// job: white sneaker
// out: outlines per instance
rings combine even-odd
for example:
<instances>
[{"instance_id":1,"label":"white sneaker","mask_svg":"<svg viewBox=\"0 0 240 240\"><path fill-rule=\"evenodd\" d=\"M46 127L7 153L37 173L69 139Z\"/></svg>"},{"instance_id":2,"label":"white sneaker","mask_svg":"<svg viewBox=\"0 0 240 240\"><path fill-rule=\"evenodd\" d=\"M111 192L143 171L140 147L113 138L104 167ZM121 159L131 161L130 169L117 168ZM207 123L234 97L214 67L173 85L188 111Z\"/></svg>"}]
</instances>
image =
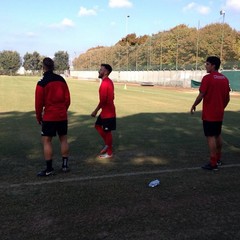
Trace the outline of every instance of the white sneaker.
<instances>
[{"instance_id":1,"label":"white sneaker","mask_svg":"<svg viewBox=\"0 0 240 240\"><path fill-rule=\"evenodd\" d=\"M108 146L109 145L105 145L101 151L100 150L100 154L105 154L107 152Z\"/></svg>"},{"instance_id":2,"label":"white sneaker","mask_svg":"<svg viewBox=\"0 0 240 240\"><path fill-rule=\"evenodd\" d=\"M110 155L107 153L105 153L98 156L100 159L105 159L112 158L113 155L112 154Z\"/></svg>"}]
</instances>

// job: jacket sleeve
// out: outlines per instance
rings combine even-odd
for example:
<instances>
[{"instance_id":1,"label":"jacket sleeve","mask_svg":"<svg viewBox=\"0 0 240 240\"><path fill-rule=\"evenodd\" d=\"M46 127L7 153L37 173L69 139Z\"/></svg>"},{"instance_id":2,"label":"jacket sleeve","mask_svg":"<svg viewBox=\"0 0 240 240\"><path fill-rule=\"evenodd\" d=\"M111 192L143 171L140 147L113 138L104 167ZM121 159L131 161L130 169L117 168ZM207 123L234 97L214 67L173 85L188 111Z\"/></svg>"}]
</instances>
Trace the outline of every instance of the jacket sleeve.
<instances>
[{"instance_id":1,"label":"jacket sleeve","mask_svg":"<svg viewBox=\"0 0 240 240\"><path fill-rule=\"evenodd\" d=\"M35 108L36 118L38 122L41 122L42 120L42 113L44 105L44 90L42 86L38 85L36 86L35 95Z\"/></svg>"},{"instance_id":2,"label":"jacket sleeve","mask_svg":"<svg viewBox=\"0 0 240 240\"><path fill-rule=\"evenodd\" d=\"M66 109L67 111L69 107L71 102L70 93L68 86L66 84L65 98Z\"/></svg>"}]
</instances>

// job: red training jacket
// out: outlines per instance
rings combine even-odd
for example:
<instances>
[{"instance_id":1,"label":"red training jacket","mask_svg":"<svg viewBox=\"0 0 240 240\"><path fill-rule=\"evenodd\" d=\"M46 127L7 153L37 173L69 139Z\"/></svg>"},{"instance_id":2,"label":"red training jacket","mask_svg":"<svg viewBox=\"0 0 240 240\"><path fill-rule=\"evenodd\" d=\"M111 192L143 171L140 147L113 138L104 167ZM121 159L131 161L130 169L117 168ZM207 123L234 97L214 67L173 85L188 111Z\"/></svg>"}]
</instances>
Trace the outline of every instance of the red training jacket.
<instances>
[{"instance_id":1,"label":"red training jacket","mask_svg":"<svg viewBox=\"0 0 240 240\"><path fill-rule=\"evenodd\" d=\"M223 121L224 114L224 110L227 102L229 98L229 94L230 90L229 81L224 75L218 72L214 72L209 74L208 74L203 77L200 88L200 92L204 93L203 101L202 120L211 121Z\"/></svg>"},{"instance_id":2,"label":"red training jacket","mask_svg":"<svg viewBox=\"0 0 240 240\"><path fill-rule=\"evenodd\" d=\"M106 77L107 78L102 79L102 82L99 88L99 101L100 99L99 106L100 106L102 110L100 114L101 118L105 119L106 118L111 118L116 117L115 107L114 102L114 86L112 81L110 78Z\"/></svg>"},{"instance_id":3,"label":"red training jacket","mask_svg":"<svg viewBox=\"0 0 240 240\"><path fill-rule=\"evenodd\" d=\"M35 92L35 107L36 117L38 122L45 121L62 121L67 120L67 111L70 105L70 93L66 82L63 77L50 71L45 72L43 77L37 84Z\"/></svg>"}]
</instances>

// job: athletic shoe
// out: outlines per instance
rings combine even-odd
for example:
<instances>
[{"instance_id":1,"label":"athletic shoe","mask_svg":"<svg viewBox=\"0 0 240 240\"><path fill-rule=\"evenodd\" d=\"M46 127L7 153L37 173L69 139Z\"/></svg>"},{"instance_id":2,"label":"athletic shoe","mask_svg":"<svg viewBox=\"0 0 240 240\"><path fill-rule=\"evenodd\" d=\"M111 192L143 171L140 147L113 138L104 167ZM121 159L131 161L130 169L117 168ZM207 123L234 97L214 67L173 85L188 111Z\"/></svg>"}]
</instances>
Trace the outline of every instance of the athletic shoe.
<instances>
[{"instance_id":1,"label":"athletic shoe","mask_svg":"<svg viewBox=\"0 0 240 240\"><path fill-rule=\"evenodd\" d=\"M98 156L100 159L107 159L112 158L113 155L112 154L110 155L107 153L105 153Z\"/></svg>"},{"instance_id":2,"label":"athletic shoe","mask_svg":"<svg viewBox=\"0 0 240 240\"><path fill-rule=\"evenodd\" d=\"M62 166L62 172L66 173L70 171L69 167L67 166Z\"/></svg>"},{"instance_id":3,"label":"athletic shoe","mask_svg":"<svg viewBox=\"0 0 240 240\"><path fill-rule=\"evenodd\" d=\"M218 160L217 162L217 166L222 166L223 164L221 160Z\"/></svg>"},{"instance_id":4,"label":"athletic shoe","mask_svg":"<svg viewBox=\"0 0 240 240\"><path fill-rule=\"evenodd\" d=\"M213 171L211 170L216 171L218 170L218 166L216 165L217 166L213 166L209 163L207 164L201 167L203 168L202 169L209 170Z\"/></svg>"},{"instance_id":5,"label":"athletic shoe","mask_svg":"<svg viewBox=\"0 0 240 240\"><path fill-rule=\"evenodd\" d=\"M100 152L100 154L105 154L107 152L108 146L106 144Z\"/></svg>"},{"instance_id":6,"label":"athletic shoe","mask_svg":"<svg viewBox=\"0 0 240 240\"><path fill-rule=\"evenodd\" d=\"M54 169L52 168L53 169L49 171L48 169L41 171L37 174L37 176L42 177L46 176L50 176L54 175Z\"/></svg>"}]
</instances>

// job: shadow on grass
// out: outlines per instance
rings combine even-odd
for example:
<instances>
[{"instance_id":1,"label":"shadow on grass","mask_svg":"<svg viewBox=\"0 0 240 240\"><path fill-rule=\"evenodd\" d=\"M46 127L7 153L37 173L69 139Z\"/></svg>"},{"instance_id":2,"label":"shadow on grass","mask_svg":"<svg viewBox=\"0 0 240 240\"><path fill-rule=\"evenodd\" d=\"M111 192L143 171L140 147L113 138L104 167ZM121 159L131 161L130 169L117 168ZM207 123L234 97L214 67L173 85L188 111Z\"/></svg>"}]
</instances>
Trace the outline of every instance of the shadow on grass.
<instances>
[{"instance_id":1,"label":"shadow on grass","mask_svg":"<svg viewBox=\"0 0 240 240\"><path fill-rule=\"evenodd\" d=\"M167 168L189 167L191 166L196 167L208 160L208 151L205 138L203 134L200 113L198 112L193 115L186 113L141 113L117 119L117 131L113 131L114 143L114 158L110 161L101 161L97 159L97 155L103 143L94 128L95 119L85 115L77 115L73 112L69 112L69 134L71 175L98 175L102 174L113 173L149 170ZM40 126L37 125L34 112L8 112L6 113L1 113L0 132L1 146L0 179L10 182L15 181L34 178L37 171L44 167L44 163L42 159L42 148L40 136ZM239 138L240 132L238 125L240 114L239 112L226 112L223 128L224 145L223 152L223 156L227 163L236 163L240 150ZM59 150L59 145L57 139L54 139L54 166L59 169L61 165Z\"/></svg>"}]
</instances>

